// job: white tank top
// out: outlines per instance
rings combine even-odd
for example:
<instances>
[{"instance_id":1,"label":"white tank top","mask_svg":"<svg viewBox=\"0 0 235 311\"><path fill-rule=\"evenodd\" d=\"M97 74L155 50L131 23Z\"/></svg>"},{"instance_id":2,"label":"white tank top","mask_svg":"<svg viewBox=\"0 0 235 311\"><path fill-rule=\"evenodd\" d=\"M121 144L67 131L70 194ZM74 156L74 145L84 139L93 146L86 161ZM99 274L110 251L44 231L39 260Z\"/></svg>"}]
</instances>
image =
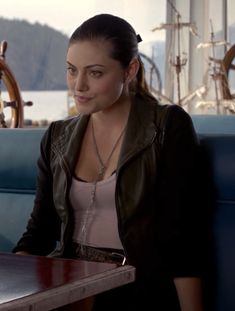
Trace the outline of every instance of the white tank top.
<instances>
[{"instance_id":1,"label":"white tank top","mask_svg":"<svg viewBox=\"0 0 235 311\"><path fill-rule=\"evenodd\" d=\"M116 174L114 174L107 179L97 182L96 188L95 203L87 215L86 211L89 207L91 198L91 193L94 188L94 184L89 182L83 182L73 177L70 193L70 201L73 209L75 222L75 227L73 237L74 242L81 243L89 246L110 248L123 249L122 244L119 237L118 230L117 217L115 203ZM86 231L85 240L82 236L81 229L84 223L86 220Z\"/></svg>"}]
</instances>

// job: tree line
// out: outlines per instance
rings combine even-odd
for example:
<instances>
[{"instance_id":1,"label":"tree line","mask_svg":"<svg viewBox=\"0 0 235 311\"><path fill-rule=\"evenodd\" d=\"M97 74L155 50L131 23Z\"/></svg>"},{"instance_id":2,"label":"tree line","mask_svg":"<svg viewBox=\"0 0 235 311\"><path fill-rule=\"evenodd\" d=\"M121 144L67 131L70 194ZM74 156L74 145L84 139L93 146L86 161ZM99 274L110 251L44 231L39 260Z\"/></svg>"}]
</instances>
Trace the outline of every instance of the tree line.
<instances>
[{"instance_id":1,"label":"tree line","mask_svg":"<svg viewBox=\"0 0 235 311\"><path fill-rule=\"evenodd\" d=\"M6 53L6 61L13 72L19 85L21 90L63 90L67 89L66 84L66 63L65 59L68 41L68 36L48 26L37 23L32 24L24 20L13 19L11 20L0 17L0 41L7 40L8 46Z\"/></svg>"}]
</instances>

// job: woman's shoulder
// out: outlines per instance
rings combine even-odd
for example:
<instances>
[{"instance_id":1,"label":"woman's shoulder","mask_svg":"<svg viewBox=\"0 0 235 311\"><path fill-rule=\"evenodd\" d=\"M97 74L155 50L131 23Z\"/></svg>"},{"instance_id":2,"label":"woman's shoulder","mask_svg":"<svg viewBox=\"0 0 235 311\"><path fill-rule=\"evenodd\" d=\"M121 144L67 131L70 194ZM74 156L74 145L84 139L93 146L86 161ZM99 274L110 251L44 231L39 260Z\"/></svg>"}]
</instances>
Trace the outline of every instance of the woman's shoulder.
<instances>
[{"instance_id":1,"label":"woman's shoulder","mask_svg":"<svg viewBox=\"0 0 235 311\"><path fill-rule=\"evenodd\" d=\"M142 115L146 114L152 114L154 115L155 123L158 128L164 128L166 124L173 122L173 124L181 126L184 124L188 124L188 126L191 122L191 118L184 108L178 105L174 104L167 104L160 102L157 98L150 96L140 96L140 95L136 97L137 102L139 102L139 111L140 111Z\"/></svg>"},{"instance_id":2,"label":"woman's shoulder","mask_svg":"<svg viewBox=\"0 0 235 311\"><path fill-rule=\"evenodd\" d=\"M80 115L76 115L78 116L69 117L65 119L58 120L53 122L52 123L53 128L57 129L58 130L62 130L62 131L67 129L71 129L74 128L77 123L80 119Z\"/></svg>"},{"instance_id":3,"label":"woman's shoulder","mask_svg":"<svg viewBox=\"0 0 235 311\"><path fill-rule=\"evenodd\" d=\"M74 129L75 127L78 123L80 119L80 118L79 114L78 116L75 116L60 120L59 120L52 122L51 126L51 132L53 132L53 136L59 136L65 133L71 133Z\"/></svg>"},{"instance_id":4,"label":"woman's shoulder","mask_svg":"<svg viewBox=\"0 0 235 311\"><path fill-rule=\"evenodd\" d=\"M157 121L161 123L172 123L176 125L178 125L177 124L182 126L184 125L191 124L192 122L191 116L189 114L184 108L176 104L162 104L158 102L155 105Z\"/></svg>"},{"instance_id":5,"label":"woman's shoulder","mask_svg":"<svg viewBox=\"0 0 235 311\"><path fill-rule=\"evenodd\" d=\"M74 116L76 117L71 117L64 119L51 122L49 126L45 132L42 142L47 143L53 143L57 142L58 139L60 139L66 135L71 135L76 125L79 121L80 120L80 116Z\"/></svg>"}]
</instances>

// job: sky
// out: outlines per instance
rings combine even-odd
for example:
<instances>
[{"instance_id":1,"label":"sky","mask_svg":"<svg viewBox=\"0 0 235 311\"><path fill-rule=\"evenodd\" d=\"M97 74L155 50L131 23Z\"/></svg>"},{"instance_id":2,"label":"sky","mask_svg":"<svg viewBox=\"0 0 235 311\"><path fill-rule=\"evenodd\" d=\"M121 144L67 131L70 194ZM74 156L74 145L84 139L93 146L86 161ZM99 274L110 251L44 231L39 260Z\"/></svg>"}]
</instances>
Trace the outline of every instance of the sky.
<instances>
[{"instance_id":1,"label":"sky","mask_svg":"<svg viewBox=\"0 0 235 311\"><path fill-rule=\"evenodd\" d=\"M163 31L152 32L151 29L157 26L161 23L165 21L165 10L166 0L83 0L15 0L3 0L1 4L0 16L9 19L23 19L28 21L31 23L39 22L41 24L45 24L70 36L75 28L85 20L94 15L100 13L109 13L120 16L128 20L145 41L159 40L163 40L165 35Z\"/></svg>"}]
</instances>

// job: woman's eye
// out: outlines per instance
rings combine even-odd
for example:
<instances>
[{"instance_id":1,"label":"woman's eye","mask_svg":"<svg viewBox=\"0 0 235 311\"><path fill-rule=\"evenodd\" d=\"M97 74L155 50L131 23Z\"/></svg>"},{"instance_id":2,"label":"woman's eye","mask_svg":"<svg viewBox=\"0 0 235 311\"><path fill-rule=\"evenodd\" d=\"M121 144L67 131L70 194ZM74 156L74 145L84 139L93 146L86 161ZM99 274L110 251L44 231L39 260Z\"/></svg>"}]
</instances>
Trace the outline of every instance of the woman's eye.
<instances>
[{"instance_id":1,"label":"woman's eye","mask_svg":"<svg viewBox=\"0 0 235 311\"><path fill-rule=\"evenodd\" d=\"M96 78L97 78L101 77L103 73L100 71L91 71L90 75L91 73L91 77L92 76Z\"/></svg>"},{"instance_id":2,"label":"woman's eye","mask_svg":"<svg viewBox=\"0 0 235 311\"><path fill-rule=\"evenodd\" d=\"M76 75L77 70L75 68L71 67L67 67L67 72L71 75L73 76Z\"/></svg>"}]
</instances>

